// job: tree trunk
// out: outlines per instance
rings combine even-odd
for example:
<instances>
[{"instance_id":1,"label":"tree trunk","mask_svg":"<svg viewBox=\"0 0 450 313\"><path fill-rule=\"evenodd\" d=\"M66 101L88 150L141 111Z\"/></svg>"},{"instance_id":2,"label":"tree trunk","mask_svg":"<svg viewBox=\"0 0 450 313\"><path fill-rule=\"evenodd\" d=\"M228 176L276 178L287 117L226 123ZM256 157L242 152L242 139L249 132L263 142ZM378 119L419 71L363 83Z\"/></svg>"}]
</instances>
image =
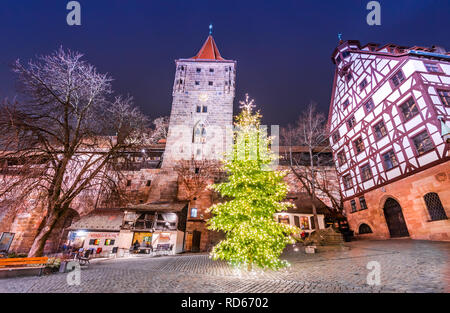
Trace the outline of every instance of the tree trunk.
<instances>
[{"instance_id":1,"label":"tree trunk","mask_svg":"<svg viewBox=\"0 0 450 313\"><path fill-rule=\"evenodd\" d=\"M41 223L38 229L38 232L34 240L30 250L27 257L38 257L43 256L45 245L55 226L59 219L62 214L58 214L56 208L52 208L51 210L44 219Z\"/></svg>"},{"instance_id":2,"label":"tree trunk","mask_svg":"<svg viewBox=\"0 0 450 313\"><path fill-rule=\"evenodd\" d=\"M318 232L320 228L319 229L319 224L318 220L317 211L315 204L315 175L314 170L313 153L312 149L310 146L309 152L310 156L311 176L311 193L312 205L313 215L315 230Z\"/></svg>"}]
</instances>

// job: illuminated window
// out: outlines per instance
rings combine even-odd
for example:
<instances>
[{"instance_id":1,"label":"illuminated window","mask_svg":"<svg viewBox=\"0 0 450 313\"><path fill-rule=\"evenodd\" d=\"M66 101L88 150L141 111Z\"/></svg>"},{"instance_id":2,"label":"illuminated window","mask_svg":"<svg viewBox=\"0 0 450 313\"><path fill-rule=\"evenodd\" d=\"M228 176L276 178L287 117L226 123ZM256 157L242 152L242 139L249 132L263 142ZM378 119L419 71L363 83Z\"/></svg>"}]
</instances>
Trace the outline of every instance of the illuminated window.
<instances>
[{"instance_id":1,"label":"illuminated window","mask_svg":"<svg viewBox=\"0 0 450 313\"><path fill-rule=\"evenodd\" d=\"M372 172L369 164L366 164L360 168L361 172L361 177L362 181L366 181L372 178Z\"/></svg>"},{"instance_id":2,"label":"illuminated window","mask_svg":"<svg viewBox=\"0 0 450 313\"><path fill-rule=\"evenodd\" d=\"M438 90L438 94L443 104L447 106L450 106L450 91L446 90Z\"/></svg>"},{"instance_id":3,"label":"illuminated window","mask_svg":"<svg viewBox=\"0 0 450 313\"><path fill-rule=\"evenodd\" d=\"M351 175L349 174L348 174L344 176L343 179L344 188L347 189L351 188L353 184L352 183Z\"/></svg>"},{"instance_id":4,"label":"illuminated window","mask_svg":"<svg viewBox=\"0 0 450 313\"><path fill-rule=\"evenodd\" d=\"M197 208L191 208L191 215L189 215L193 218L196 218L198 213L198 212Z\"/></svg>"},{"instance_id":5,"label":"illuminated window","mask_svg":"<svg viewBox=\"0 0 450 313\"><path fill-rule=\"evenodd\" d=\"M89 244L90 245L98 245L100 244L100 240L98 239L90 239Z\"/></svg>"},{"instance_id":6,"label":"illuminated window","mask_svg":"<svg viewBox=\"0 0 450 313\"><path fill-rule=\"evenodd\" d=\"M104 244L105 246L114 245L115 241L114 239L105 239L105 244Z\"/></svg>"},{"instance_id":7,"label":"illuminated window","mask_svg":"<svg viewBox=\"0 0 450 313\"><path fill-rule=\"evenodd\" d=\"M392 169L398 165L398 163L397 159L393 150L391 150L386 153L382 155L383 160L386 170Z\"/></svg>"},{"instance_id":8,"label":"illuminated window","mask_svg":"<svg viewBox=\"0 0 450 313\"><path fill-rule=\"evenodd\" d=\"M337 154L338 162L339 166L343 166L346 162L346 159L344 151L342 151Z\"/></svg>"},{"instance_id":9,"label":"illuminated window","mask_svg":"<svg viewBox=\"0 0 450 313\"><path fill-rule=\"evenodd\" d=\"M412 97L409 99L404 103L400 106L401 111L404 117L405 121L407 121L417 115L419 112L417 105Z\"/></svg>"},{"instance_id":10,"label":"illuminated window","mask_svg":"<svg viewBox=\"0 0 450 313\"><path fill-rule=\"evenodd\" d=\"M300 219L300 228L304 230L309 230L310 228L309 221L309 217L303 216Z\"/></svg>"},{"instance_id":11,"label":"illuminated window","mask_svg":"<svg viewBox=\"0 0 450 313\"><path fill-rule=\"evenodd\" d=\"M374 130L375 138L378 140L382 138L387 135L387 133L385 125L383 121L381 119L381 121L374 125L373 130Z\"/></svg>"},{"instance_id":12,"label":"illuminated window","mask_svg":"<svg viewBox=\"0 0 450 313\"><path fill-rule=\"evenodd\" d=\"M370 227L371 226L367 226L369 225L362 223L359 227L358 233L361 234L365 234L372 233L372 231Z\"/></svg>"},{"instance_id":13,"label":"illuminated window","mask_svg":"<svg viewBox=\"0 0 450 313\"><path fill-rule=\"evenodd\" d=\"M355 149L357 154L362 153L360 152L364 151L364 145L363 141L361 137L360 137L358 138L354 141L354 143Z\"/></svg>"},{"instance_id":14,"label":"illuminated window","mask_svg":"<svg viewBox=\"0 0 450 313\"><path fill-rule=\"evenodd\" d=\"M417 152L419 155L427 152L433 149L434 147L433 142L427 131L425 130L412 138L415 147Z\"/></svg>"},{"instance_id":15,"label":"illuminated window","mask_svg":"<svg viewBox=\"0 0 450 313\"><path fill-rule=\"evenodd\" d=\"M278 222L281 223L285 224L289 224L289 216L287 215L279 215L278 218Z\"/></svg>"}]
</instances>

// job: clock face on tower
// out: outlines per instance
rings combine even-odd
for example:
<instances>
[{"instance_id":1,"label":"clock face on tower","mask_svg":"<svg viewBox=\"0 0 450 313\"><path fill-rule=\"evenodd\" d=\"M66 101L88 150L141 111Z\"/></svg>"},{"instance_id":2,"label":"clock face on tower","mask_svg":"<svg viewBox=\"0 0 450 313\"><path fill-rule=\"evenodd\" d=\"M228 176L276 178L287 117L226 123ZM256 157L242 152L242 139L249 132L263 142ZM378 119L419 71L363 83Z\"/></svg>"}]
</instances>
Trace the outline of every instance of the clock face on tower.
<instances>
[{"instance_id":1,"label":"clock face on tower","mask_svg":"<svg viewBox=\"0 0 450 313\"><path fill-rule=\"evenodd\" d=\"M206 102L208 99L208 95L206 94L202 94L199 96L199 100L202 102Z\"/></svg>"}]
</instances>

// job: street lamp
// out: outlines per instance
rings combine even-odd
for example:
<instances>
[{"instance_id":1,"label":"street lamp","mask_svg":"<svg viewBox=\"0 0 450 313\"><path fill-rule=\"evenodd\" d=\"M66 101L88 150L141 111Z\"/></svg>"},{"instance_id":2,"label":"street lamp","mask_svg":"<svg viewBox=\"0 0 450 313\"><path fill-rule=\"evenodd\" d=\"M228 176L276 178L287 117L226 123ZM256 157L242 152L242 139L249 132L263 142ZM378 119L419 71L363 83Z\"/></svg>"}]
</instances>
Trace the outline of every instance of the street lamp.
<instances>
[{"instance_id":1,"label":"street lamp","mask_svg":"<svg viewBox=\"0 0 450 313\"><path fill-rule=\"evenodd\" d=\"M446 143L450 143L450 127L448 126L447 125L445 120L443 116L442 117L441 115L437 117L439 121L440 119L441 125L441 136Z\"/></svg>"}]
</instances>

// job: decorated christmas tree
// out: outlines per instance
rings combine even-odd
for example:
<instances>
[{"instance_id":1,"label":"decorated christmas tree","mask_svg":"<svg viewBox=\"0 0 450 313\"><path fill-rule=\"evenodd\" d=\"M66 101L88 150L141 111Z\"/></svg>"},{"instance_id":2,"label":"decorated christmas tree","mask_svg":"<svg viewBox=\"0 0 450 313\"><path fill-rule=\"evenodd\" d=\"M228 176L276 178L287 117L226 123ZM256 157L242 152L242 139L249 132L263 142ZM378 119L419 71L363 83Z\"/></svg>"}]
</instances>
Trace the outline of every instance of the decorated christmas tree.
<instances>
[{"instance_id":1,"label":"decorated christmas tree","mask_svg":"<svg viewBox=\"0 0 450 313\"><path fill-rule=\"evenodd\" d=\"M253 112L254 103L246 96L245 101L241 101L242 112L236 117L234 134L234 143L232 149L228 152L224 161L224 169L228 175L228 181L211 186L224 198L231 200L211 206L212 218L208 221L210 230L223 231L227 237L212 249L212 258L226 260L232 265L245 267L250 270L256 266L263 269L277 269L287 266L287 262L280 259L280 255L287 244L293 242L291 234L296 231L294 227L276 222L274 213L286 210L291 204L284 201L289 188L282 178L288 173L272 169L271 164L277 156L271 153L269 146L270 141L265 132L260 126L261 115L257 112Z\"/></svg>"}]
</instances>

